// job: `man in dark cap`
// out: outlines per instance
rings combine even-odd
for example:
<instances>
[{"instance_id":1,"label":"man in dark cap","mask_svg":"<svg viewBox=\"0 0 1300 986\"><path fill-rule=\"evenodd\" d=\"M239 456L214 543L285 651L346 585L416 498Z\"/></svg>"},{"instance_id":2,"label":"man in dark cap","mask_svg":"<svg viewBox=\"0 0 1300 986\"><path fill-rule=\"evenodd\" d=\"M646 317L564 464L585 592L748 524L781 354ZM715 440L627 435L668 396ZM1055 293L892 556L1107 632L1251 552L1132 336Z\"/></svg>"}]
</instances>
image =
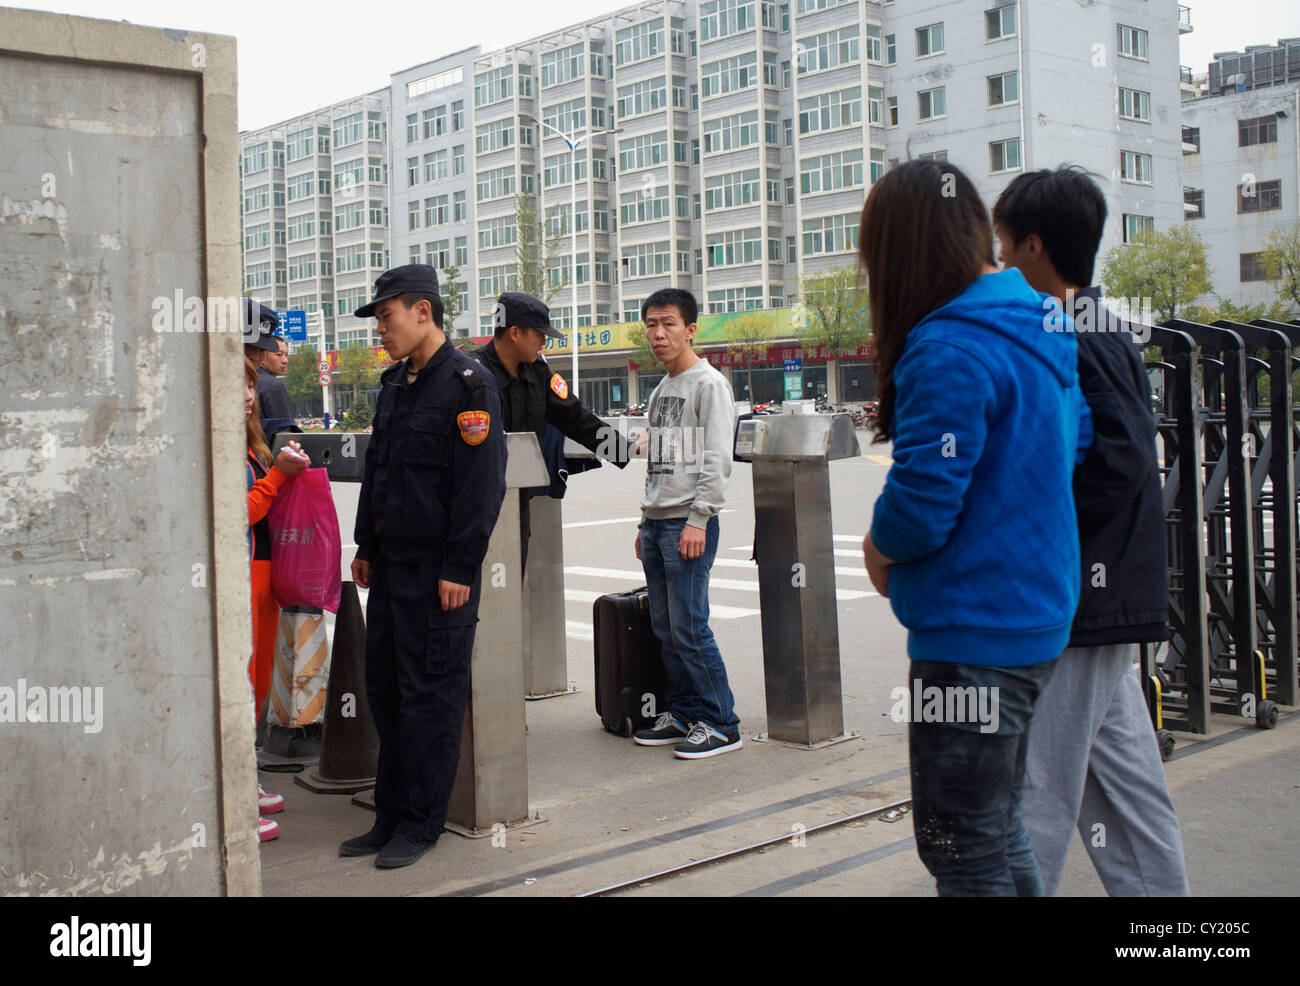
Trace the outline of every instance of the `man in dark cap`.
<instances>
[{"instance_id":1,"label":"man in dark cap","mask_svg":"<svg viewBox=\"0 0 1300 986\"><path fill-rule=\"evenodd\" d=\"M375 300L355 311L358 318L376 317L383 348L398 363L385 371L366 457L355 528L357 551L351 570L357 586L367 589L366 691L381 744L375 790L376 820L370 832L341 844L340 856L377 854L376 867L395 868L413 863L433 846L443 829L458 764L480 590L480 570L505 492L505 444L499 392L493 376L454 346L442 330L443 310L434 267L408 264L383 273L375 282Z\"/></svg>"},{"instance_id":2,"label":"man in dark cap","mask_svg":"<svg viewBox=\"0 0 1300 986\"><path fill-rule=\"evenodd\" d=\"M278 317L274 310L252 298L246 298L244 306L244 332L245 354L258 368L257 398L263 432L269 443L280 431L301 431L294 424L289 396L285 385L280 377L287 373L288 344L278 333Z\"/></svg>"},{"instance_id":3,"label":"man in dark cap","mask_svg":"<svg viewBox=\"0 0 1300 986\"><path fill-rule=\"evenodd\" d=\"M548 307L538 299L523 292L506 292L499 297L494 314L494 339L471 354L492 372L501 390L505 430L511 432L533 431L541 443L548 423L559 431L622 469L632 456L631 446L622 435L599 419L569 392L568 384L559 373L553 372L541 354L547 337L561 339L563 335L551 326ZM521 502L521 530L523 554L526 559L530 527L526 495Z\"/></svg>"}]
</instances>

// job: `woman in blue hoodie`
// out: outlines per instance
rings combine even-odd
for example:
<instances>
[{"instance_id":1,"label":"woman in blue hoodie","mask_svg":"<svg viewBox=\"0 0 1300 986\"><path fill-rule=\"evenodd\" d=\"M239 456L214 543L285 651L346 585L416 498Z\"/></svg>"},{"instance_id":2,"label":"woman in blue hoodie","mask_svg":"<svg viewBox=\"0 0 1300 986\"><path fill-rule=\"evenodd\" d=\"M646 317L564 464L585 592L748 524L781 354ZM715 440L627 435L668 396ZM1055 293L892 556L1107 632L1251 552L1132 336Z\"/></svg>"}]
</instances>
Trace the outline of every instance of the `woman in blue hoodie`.
<instances>
[{"instance_id":1,"label":"woman in blue hoodie","mask_svg":"<svg viewBox=\"0 0 1300 986\"><path fill-rule=\"evenodd\" d=\"M943 895L1042 895L1042 884L1018 809L1029 724L1035 701L1067 642L1080 588L1079 545L1070 478L1080 449L1091 441L1087 408L1077 382L1074 336L1017 271L994 267L991 221L971 182L949 163L915 160L889 171L871 190L860 223L860 256L868 277L879 389L876 441L893 440L893 462L863 545L868 573L908 632L909 691L895 703L895 717L908 721L914 824L919 854Z\"/></svg>"}]
</instances>

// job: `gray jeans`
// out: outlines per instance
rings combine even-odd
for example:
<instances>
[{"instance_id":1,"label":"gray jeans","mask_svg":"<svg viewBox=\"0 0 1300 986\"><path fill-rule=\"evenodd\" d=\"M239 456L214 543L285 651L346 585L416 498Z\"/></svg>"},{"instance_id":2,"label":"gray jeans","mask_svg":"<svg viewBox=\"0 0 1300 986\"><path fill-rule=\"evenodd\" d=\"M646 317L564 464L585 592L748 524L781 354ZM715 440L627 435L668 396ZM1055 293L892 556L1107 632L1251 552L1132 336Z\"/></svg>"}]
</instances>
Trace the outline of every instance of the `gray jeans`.
<instances>
[{"instance_id":1,"label":"gray jeans","mask_svg":"<svg viewBox=\"0 0 1300 986\"><path fill-rule=\"evenodd\" d=\"M1021 810L1047 895L1054 894L1061 878L1073 830L1077 828L1104 887L1110 896L1187 896L1189 892L1179 825L1168 791L1153 728L1136 673L1137 644L1065 649L1047 686L1039 696L1031 724Z\"/></svg>"}]
</instances>

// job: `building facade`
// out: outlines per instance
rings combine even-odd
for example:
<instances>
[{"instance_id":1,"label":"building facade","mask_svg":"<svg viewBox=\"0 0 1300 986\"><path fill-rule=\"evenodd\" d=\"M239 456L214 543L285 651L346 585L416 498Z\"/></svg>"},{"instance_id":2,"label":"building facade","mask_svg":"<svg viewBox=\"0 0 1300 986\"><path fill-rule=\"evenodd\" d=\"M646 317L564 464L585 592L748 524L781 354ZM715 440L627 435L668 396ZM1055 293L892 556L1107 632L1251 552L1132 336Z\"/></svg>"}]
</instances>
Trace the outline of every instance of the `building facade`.
<instances>
[{"instance_id":1,"label":"building facade","mask_svg":"<svg viewBox=\"0 0 1300 986\"><path fill-rule=\"evenodd\" d=\"M361 98L381 113L390 105L392 126L355 158L383 154L389 222L383 241L392 263L426 261L439 269L446 296L454 283L455 335L489 335L497 295L521 287L520 218L539 227L541 277L557 326L579 332L583 371L611 407L640 392L624 351L605 351L594 328L638 321L643 299L665 285L691 289L711 316L795 305L804 278L855 264L860 207L872 183L893 163L924 156L949 160L964 169L990 203L1015 175L1031 168L1078 163L1099 177L1111 209L1102 249L1183 221L1182 75L1177 39L1191 28L1189 9L1169 0L1034 4L1018 0L653 0L496 50L466 49L393 74L390 90ZM379 227L339 234L337 202L316 209L334 220L334 243L316 251L333 265L333 284L317 276L318 305L333 302L334 342L366 341L368 329L347 315L377 273ZM833 366L805 373L805 390L840 391ZM245 252L249 274L264 280L271 243ZM356 109L342 104L318 112L330 129ZM286 279L284 298L308 299L307 284ZM339 148L334 146L328 170L337 185ZM261 131L245 137L245 146L275 139ZM249 210L246 229L269 221ZM793 339L793 323L781 325L780 339ZM846 371L863 379L864 359ZM366 203L379 186L366 184Z\"/></svg>"},{"instance_id":2,"label":"building facade","mask_svg":"<svg viewBox=\"0 0 1300 986\"><path fill-rule=\"evenodd\" d=\"M1252 46L1244 53L1219 53L1209 66L1204 93L1183 103L1182 113L1183 189L1187 221L1196 227L1207 250L1213 292L1199 301L1213 307L1215 294L1239 305L1272 304L1277 292L1267 279L1261 255L1275 230L1295 227L1300 221L1300 39L1284 39L1275 46Z\"/></svg>"}]
</instances>

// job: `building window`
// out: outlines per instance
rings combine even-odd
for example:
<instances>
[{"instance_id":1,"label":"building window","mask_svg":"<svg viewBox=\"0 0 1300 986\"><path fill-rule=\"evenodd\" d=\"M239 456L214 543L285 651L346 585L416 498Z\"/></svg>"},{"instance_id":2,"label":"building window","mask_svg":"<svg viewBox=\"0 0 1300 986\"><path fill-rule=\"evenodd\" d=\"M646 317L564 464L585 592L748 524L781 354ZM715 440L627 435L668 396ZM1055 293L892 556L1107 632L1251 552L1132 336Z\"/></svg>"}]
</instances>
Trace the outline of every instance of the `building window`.
<instances>
[{"instance_id":1,"label":"building window","mask_svg":"<svg viewBox=\"0 0 1300 986\"><path fill-rule=\"evenodd\" d=\"M885 149L874 147L870 149L870 179L872 183L878 181L883 175L885 168Z\"/></svg>"},{"instance_id":2,"label":"building window","mask_svg":"<svg viewBox=\"0 0 1300 986\"><path fill-rule=\"evenodd\" d=\"M451 129L453 133L462 131L464 128L464 100L457 100L451 104Z\"/></svg>"},{"instance_id":3,"label":"building window","mask_svg":"<svg viewBox=\"0 0 1300 986\"><path fill-rule=\"evenodd\" d=\"M1016 32L1016 5L1012 3L985 12L986 26L986 41L993 41L1014 36Z\"/></svg>"},{"instance_id":4,"label":"building window","mask_svg":"<svg viewBox=\"0 0 1300 986\"><path fill-rule=\"evenodd\" d=\"M860 30L854 26L802 38L796 43L796 64L798 75L855 63L860 60Z\"/></svg>"},{"instance_id":5,"label":"building window","mask_svg":"<svg viewBox=\"0 0 1300 986\"><path fill-rule=\"evenodd\" d=\"M453 222L465 221L467 215L466 194L463 190L453 193Z\"/></svg>"},{"instance_id":6,"label":"building window","mask_svg":"<svg viewBox=\"0 0 1300 986\"><path fill-rule=\"evenodd\" d=\"M917 155L918 160L930 160L938 162L948 162L948 154L946 150L938 150L934 151L921 153Z\"/></svg>"},{"instance_id":7,"label":"building window","mask_svg":"<svg viewBox=\"0 0 1300 986\"><path fill-rule=\"evenodd\" d=\"M938 87L934 89L918 92L918 120L923 121L946 116L946 100L945 87Z\"/></svg>"},{"instance_id":8,"label":"building window","mask_svg":"<svg viewBox=\"0 0 1300 986\"><path fill-rule=\"evenodd\" d=\"M1195 188L1183 187L1185 219L1189 220L1204 218L1204 190Z\"/></svg>"},{"instance_id":9,"label":"building window","mask_svg":"<svg viewBox=\"0 0 1300 986\"><path fill-rule=\"evenodd\" d=\"M1251 146L1258 144L1277 142L1277 119L1275 115L1239 120L1239 147Z\"/></svg>"},{"instance_id":10,"label":"building window","mask_svg":"<svg viewBox=\"0 0 1300 986\"><path fill-rule=\"evenodd\" d=\"M821 254L840 253L856 249L858 245L859 213L854 213L805 219L802 224L803 239L802 248L805 257Z\"/></svg>"},{"instance_id":11,"label":"building window","mask_svg":"<svg viewBox=\"0 0 1300 986\"><path fill-rule=\"evenodd\" d=\"M419 182L419 157L411 157L407 159L407 179L408 187L412 187Z\"/></svg>"},{"instance_id":12,"label":"building window","mask_svg":"<svg viewBox=\"0 0 1300 986\"><path fill-rule=\"evenodd\" d=\"M1281 209L1281 180L1276 180L1245 183L1237 186L1237 210L1239 214L1261 212Z\"/></svg>"},{"instance_id":13,"label":"building window","mask_svg":"<svg viewBox=\"0 0 1300 986\"><path fill-rule=\"evenodd\" d=\"M915 33L916 41L916 54L918 58L944 53L944 30L942 22L917 29Z\"/></svg>"},{"instance_id":14,"label":"building window","mask_svg":"<svg viewBox=\"0 0 1300 986\"><path fill-rule=\"evenodd\" d=\"M1184 153L1200 153L1200 129L1196 127L1182 126L1182 142L1184 146ZM1189 151L1189 147L1194 149Z\"/></svg>"},{"instance_id":15,"label":"building window","mask_svg":"<svg viewBox=\"0 0 1300 986\"><path fill-rule=\"evenodd\" d=\"M885 65L892 66L896 64L897 60L897 54L896 35L890 34L885 36Z\"/></svg>"},{"instance_id":16,"label":"building window","mask_svg":"<svg viewBox=\"0 0 1300 986\"><path fill-rule=\"evenodd\" d=\"M1134 90L1121 87L1118 91L1118 108L1119 116L1126 119L1149 122L1150 118L1150 94L1144 91Z\"/></svg>"},{"instance_id":17,"label":"building window","mask_svg":"<svg viewBox=\"0 0 1300 986\"><path fill-rule=\"evenodd\" d=\"M1131 214L1123 214L1122 218L1123 226L1123 242L1129 244L1141 242L1154 233L1154 217Z\"/></svg>"},{"instance_id":18,"label":"building window","mask_svg":"<svg viewBox=\"0 0 1300 986\"><path fill-rule=\"evenodd\" d=\"M408 230L416 230L420 228L421 205L419 199L408 202Z\"/></svg>"},{"instance_id":19,"label":"building window","mask_svg":"<svg viewBox=\"0 0 1300 986\"><path fill-rule=\"evenodd\" d=\"M1008 140L989 142L990 172L994 174L1003 172L1019 170L1021 166L1021 151L1019 138L1013 138Z\"/></svg>"},{"instance_id":20,"label":"building window","mask_svg":"<svg viewBox=\"0 0 1300 986\"><path fill-rule=\"evenodd\" d=\"M869 23L866 29L866 61L876 64L880 64L882 59L882 29L880 25Z\"/></svg>"},{"instance_id":21,"label":"building window","mask_svg":"<svg viewBox=\"0 0 1300 986\"><path fill-rule=\"evenodd\" d=\"M460 145L453 148L452 157L452 173L457 176L465 173L465 150L464 145Z\"/></svg>"},{"instance_id":22,"label":"building window","mask_svg":"<svg viewBox=\"0 0 1300 986\"><path fill-rule=\"evenodd\" d=\"M1267 269L1262 260L1263 252L1253 252L1239 254L1240 270L1240 277L1241 283L1267 281Z\"/></svg>"},{"instance_id":23,"label":"building window","mask_svg":"<svg viewBox=\"0 0 1300 986\"><path fill-rule=\"evenodd\" d=\"M562 49L544 53L541 58L540 84L543 89L564 83L583 76L584 68L583 41ZM662 51L662 19L659 19L659 44Z\"/></svg>"},{"instance_id":24,"label":"building window","mask_svg":"<svg viewBox=\"0 0 1300 986\"><path fill-rule=\"evenodd\" d=\"M839 151L803 159L800 164L800 186L802 194L807 195L863 186L863 150L859 149Z\"/></svg>"},{"instance_id":25,"label":"building window","mask_svg":"<svg viewBox=\"0 0 1300 986\"><path fill-rule=\"evenodd\" d=\"M710 313L749 311L761 309L763 301L763 288L758 286L739 288L731 288L708 292L707 308Z\"/></svg>"},{"instance_id":26,"label":"building window","mask_svg":"<svg viewBox=\"0 0 1300 986\"><path fill-rule=\"evenodd\" d=\"M1144 184L1152 184L1152 155L1137 152L1121 150L1121 181Z\"/></svg>"},{"instance_id":27,"label":"building window","mask_svg":"<svg viewBox=\"0 0 1300 986\"><path fill-rule=\"evenodd\" d=\"M1122 25L1117 25L1118 39L1118 53L1122 56L1142 60L1148 60L1148 31L1128 26Z\"/></svg>"},{"instance_id":28,"label":"building window","mask_svg":"<svg viewBox=\"0 0 1300 986\"><path fill-rule=\"evenodd\" d=\"M709 211L756 203L760 201L760 171L756 168L750 170L709 177L705 179L704 202L704 210Z\"/></svg>"},{"instance_id":29,"label":"building window","mask_svg":"<svg viewBox=\"0 0 1300 986\"><path fill-rule=\"evenodd\" d=\"M758 111L750 111L722 118L706 121L703 127L704 153L712 153L746 147L759 142L758 119Z\"/></svg>"},{"instance_id":30,"label":"building window","mask_svg":"<svg viewBox=\"0 0 1300 986\"><path fill-rule=\"evenodd\" d=\"M419 138L419 133L418 114L413 113L406 116L406 142L409 144L415 143Z\"/></svg>"},{"instance_id":31,"label":"building window","mask_svg":"<svg viewBox=\"0 0 1300 986\"><path fill-rule=\"evenodd\" d=\"M660 17L617 31L615 38L615 63L621 66L664 53L665 46L664 18ZM547 85L544 73L542 85Z\"/></svg>"},{"instance_id":32,"label":"building window","mask_svg":"<svg viewBox=\"0 0 1300 986\"><path fill-rule=\"evenodd\" d=\"M799 99L799 131L802 135L861 123L861 90L846 89Z\"/></svg>"},{"instance_id":33,"label":"building window","mask_svg":"<svg viewBox=\"0 0 1300 986\"><path fill-rule=\"evenodd\" d=\"M886 126L890 128L898 126L898 100L896 96L891 96L886 98Z\"/></svg>"},{"instance_id":34,"label":"building window","mask_svg":"<svg viewBox=\"0 0 1300 986\"><path fill-rule=\"evenodd\" d=\"M987 77L988 97L988 105L992 107L1015 103L1019 101L1018 80L1018 73L1014 71L1006 73Z\"/></svg>"}]
</instances>

